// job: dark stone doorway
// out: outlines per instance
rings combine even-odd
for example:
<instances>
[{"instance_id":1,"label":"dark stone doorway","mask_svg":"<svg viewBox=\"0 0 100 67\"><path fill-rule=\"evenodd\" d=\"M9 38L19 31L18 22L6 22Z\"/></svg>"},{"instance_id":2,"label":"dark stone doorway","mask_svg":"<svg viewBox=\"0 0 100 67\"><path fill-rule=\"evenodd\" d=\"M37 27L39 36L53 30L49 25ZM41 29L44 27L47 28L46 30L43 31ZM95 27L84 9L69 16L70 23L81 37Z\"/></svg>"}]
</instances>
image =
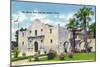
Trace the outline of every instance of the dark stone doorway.
<instances>
[{"instance_id":1,"label":"dark stone doorway","mask_svg":"<svg viewBox=\"0 0 100 67\"><path fill-rule=\"evenodd\" d=\"M34 42L34 49L36 53L38 50L38 42Z\"/></svg>"}]
</instances>

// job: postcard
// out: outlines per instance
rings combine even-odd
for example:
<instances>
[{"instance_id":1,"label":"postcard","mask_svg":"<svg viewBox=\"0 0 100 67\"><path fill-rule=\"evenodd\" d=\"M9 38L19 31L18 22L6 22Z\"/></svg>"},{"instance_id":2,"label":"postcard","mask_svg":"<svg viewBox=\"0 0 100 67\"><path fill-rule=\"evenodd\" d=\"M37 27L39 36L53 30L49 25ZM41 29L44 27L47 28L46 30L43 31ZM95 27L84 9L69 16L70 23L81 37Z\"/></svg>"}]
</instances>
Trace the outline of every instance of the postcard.
<instances>
[{"instance_id":1,"label":"postcard","mask_svg":"<svg viewBox=\"0 0 100 67\"><path fill-rule=\"evenodd\" d=\"M18 1L13 0L11 3L11 66L18 66L33 65L52 64L66 63L81 62L95 62L96 60L96 6L94 5L73 4L57 3L42 2L28 1Z\"/></svg>"}]
</instances>

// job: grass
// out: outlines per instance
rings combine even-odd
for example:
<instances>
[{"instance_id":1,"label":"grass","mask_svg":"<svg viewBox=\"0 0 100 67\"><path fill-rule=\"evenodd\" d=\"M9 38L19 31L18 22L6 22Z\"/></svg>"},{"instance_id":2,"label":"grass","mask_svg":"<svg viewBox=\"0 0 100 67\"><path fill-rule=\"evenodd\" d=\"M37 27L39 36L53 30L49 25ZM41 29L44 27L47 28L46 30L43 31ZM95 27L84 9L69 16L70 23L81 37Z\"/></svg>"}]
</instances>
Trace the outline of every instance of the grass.
<instances>
[{"instance_id":1,"label":"grass","mask_svg":"<svg viewBox=\"0 0 100 67\"><path fill-rule=\"evenodd\" d=\"M56 56L53 60L48 60L46 56L42 58L39 59L39 61L65 61L78 60L94 60L95 62L96 58L95 59L96 55L95 53L77 53L75 54L74 54L73 58L70 58L66 55L64 60L60 60L59 57L60 56ZM35 62L35 61L34 60L34 62Z\"/></svg>"},{"instance_id":2,"label":"grass","mask_svg":"<svg viewBox=\"0 0 100 67\"><path fill-rule=\"evenodd\" d=\"M32 58L34 56L31 55L29 56L21 56L17 58L12 57L12 59L10 60L15 61L22 60ZM39 56L43 56L45 55L41 55Z\"/></svg>"},{"instance_id":3,"label":"grass","mask_svg":"<svg viewBox=\"0 0 100 67\"><path fill-rule=\"evenodd\" d=\"M23 57L13 58L10 60L15 61L27 59L33 56L21 56Z\"/></svg>"},{"instance_id":4,"label":"grass","mask_svg":"<svg viewBox=\"0 0 100 67\"><path fill-rule=\"evenodd\" d=\"M74 60L95 60L95 53L78 53L74 54L73 58L69 58L68 56L65 56L65 60L69 60L67 61ZM56 61L59 57L56 57L58 58L55 58Z\"/></svg>"},{"instance_id":5,"label":"grass","mask_svg":"<svg viewBox=\"0 0 100 67\"><path fill-rule=\"evenodd\" d=\"M73 56L73 58L69 58L67 54L65 55L65 59L64 60L60 60L59 56L57 56L53 59L52 60L48 60L46 55L42 55L39 57L39 61L37 62L49 61L69 61L74 60L72 61L77 60L94 60L95 61L96 60L96 56L95 52L90 52L92 53L75 53ZM33 56L26 56L24 57L12 58L12 61L16 61L21 60L28 59ZM31 62L35 62L37 61L32 60Z\"/></svg>"}]
</instances>

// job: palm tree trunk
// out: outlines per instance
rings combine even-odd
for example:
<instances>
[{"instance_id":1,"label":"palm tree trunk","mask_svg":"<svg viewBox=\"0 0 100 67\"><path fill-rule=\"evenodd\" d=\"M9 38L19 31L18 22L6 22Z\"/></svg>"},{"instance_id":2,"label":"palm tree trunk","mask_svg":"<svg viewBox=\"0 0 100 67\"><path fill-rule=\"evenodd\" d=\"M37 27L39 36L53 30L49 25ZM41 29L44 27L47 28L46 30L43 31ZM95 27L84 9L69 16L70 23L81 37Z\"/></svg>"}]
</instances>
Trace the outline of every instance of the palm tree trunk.
<instances>
[{"instance_id":1,"label":"palm tree trunk","mask_svg":"<svg viewBox=\"0 0 100 67\"><path fill-rule=\"evenodd\" d=\"M73 36L72 43L73 41L72 46L72 52L75 52L75 29L72 30L73 34Z\"/></svg>"},{"instance_id":2,"label":"palm tree trunk","mask_svg":"<svg viewBox=\"0 0 100 67\"><path fill-rule=\"evenodd\" d=\"M85 43L84 45L86 52L88 52L88 48L87 37L87 33L86 24L86 20L84 20L83 30L84 32L83 38Z\"/></svg>"},{"instance_id":3,"label":"palm tree trunk","mask_svg":"<svg viewBox=\"0 0 100 67\"><path fill-rule=\"evenodd\" d=\"M93 36L95 39L96 32L94 29Z\"/></svg>"}]
</instances>

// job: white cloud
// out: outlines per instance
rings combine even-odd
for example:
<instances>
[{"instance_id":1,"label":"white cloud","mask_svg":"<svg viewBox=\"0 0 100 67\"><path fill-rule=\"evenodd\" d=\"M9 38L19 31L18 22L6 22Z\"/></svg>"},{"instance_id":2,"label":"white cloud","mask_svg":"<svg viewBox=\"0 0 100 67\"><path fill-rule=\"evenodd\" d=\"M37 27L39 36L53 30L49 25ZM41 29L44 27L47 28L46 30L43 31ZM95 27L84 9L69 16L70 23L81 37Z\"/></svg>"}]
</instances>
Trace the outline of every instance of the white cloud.
<instances>
[{"instance_id":1,"label":"white cloud","mask_svg":"<svg viewBox=\"0 0 100 67\"><path fill-rule=\"evenodd\" d=\"M95 21L95 16L93 16L92 18L91 16L91 21L92 23L97 21Z\"/></svg>"},{"instance_id":2,"label":"white cloud","mask_svg":"<svg viewBox=\"0 0 100 67\"><path fill-rule=\"evenodd\" d=\"M18 29L19 28L12 28L11 32L12 30L12 34L16 32Z\"/></svg>"},{"instance_id":3,"label":"white cloud","mask_svg":"<svg viewBox=\"0 0 100 67\"><path fill-rule=\"evenodd\" d=\"M70 18L74 15L72 13L67 15L62 14L64 15L61 14L57 16L58 15L52 16L58 19L61 19L59 21L53 20L48 18L49 15L43 14L33 14L30 18L31 21L34 21L36 19L40 19L43 23L47 24L56 25L60 24L61 26L65 26L65 24L69 22L66 20Z\"/></svg>"},{"instance_id":4,"label":"white cloud","mask_svg":"<svg viewBox=\"0 0 100 67\"><path fill-rule=\"evenodd\" d=\"M60 26L64 27L65 26L65 22L58 21L54 21L49 19L42 19L42 22L46 24L54 25L55 26L59 24L60 24Z\"/></svg>"},{"instance_id":5,"label":"white cloud","mask_svg":"<svg viewBox=\"0 0 100 67\"><path fill-rule=\"evenodd\" d=\"M24 13L19 12L19 16L18 14L19 18L19 22L22 22L28 18Z\"/></svg>"},{"instance_id":6,"label":"white cloud","mask_svg":"<svg viewBox=\"0 0 100 67\"><path fill-rule=\"evenodd\" d=\"M12 24L14 24L22 22L25 20L29 19L28 18L24 13L20 12L17 13L12 15ZM18 22L13 22L17 20L18 20Z\"/></svg>"},{"instance_id":7,"label":"white cloud","mask_svg":"<svg viewBox=\"0 0 100 67\"><path fill-rule=\"evenodd\" d=\"M30 18L31 22L32 21L36 19L44 19L48 16L44 14L32 14L32 16Z\"/></svg>"},{"instance_id":8,"label":"white cloud","mask_svg":"<svg viewBox=\"0 0 100 67\"><path fill-rule=\"evenodd\" d=\"M67 16L67 20L68 22L70 18L73 18L74 13L69 13Z\"/></svg>"},{"instance_id":9,"label":"white cloud","mask_svg":"<svg viewBox=\"0 0 100 67\"><path fill-rule=\"evenodd\" d=\"M12 38L11 38L14 42L15 40L15 33L18 29L19 28L14 29L14 28L11 29L12 33Z\"/></svg>"},{"instance_id":10,"label":"white cloud","mask_svg":"<svg viewBox=\"0 0 100 67\"><path fill-rule=\"evenodd\" d=\"M63 14L51 16L58 19L62 19L60 21L56 21L56 19L54 20L53 18L53 20L48 17L51 17L47 14L38 14L38 9L37 11L36 9L34 12L37 12L37 13L32 14L32 16L30 18L31 21L35 21L33 20L38 19L42 21L43 23L48 24L55 25L60 24L62 26L66 25L65 24L65 20L67 15L61 15ZM62 20L63 20L63 21L62 22Z\"/></svg>"},{"instance_id":11,"label":"white cloud","mask_svg":"<svg viewBox=\"0 0 100 67\"><path fill-rule=\"evenodd\" d=\"M27 28L32 24L29 24L25 26L22 28Z\"/></svg>"},{"instance_id":12,"label":"white cloud","mask_svg":"<svg viewBox=\"0 0 100 67\"><path fill-rule=\"evenodd\" d=\"M74 13L70 13L66 14L59 14L59 16L54 16L59 19L59 21L52 23L56 25L59 24L60 24L60 26L64 27L68 22L69 24L69 19L73 17Z\"/></svg>"},{"instance_id":13,"label":"white cloud","mask_svg":"<svg viewBox=\"0 0 100 67\"><path fill-rule=\"evenodd\" d=\"M59 18L62 19L66 18L66 16L64 15L59 15Z\"/></svg>"}]
</instances>

